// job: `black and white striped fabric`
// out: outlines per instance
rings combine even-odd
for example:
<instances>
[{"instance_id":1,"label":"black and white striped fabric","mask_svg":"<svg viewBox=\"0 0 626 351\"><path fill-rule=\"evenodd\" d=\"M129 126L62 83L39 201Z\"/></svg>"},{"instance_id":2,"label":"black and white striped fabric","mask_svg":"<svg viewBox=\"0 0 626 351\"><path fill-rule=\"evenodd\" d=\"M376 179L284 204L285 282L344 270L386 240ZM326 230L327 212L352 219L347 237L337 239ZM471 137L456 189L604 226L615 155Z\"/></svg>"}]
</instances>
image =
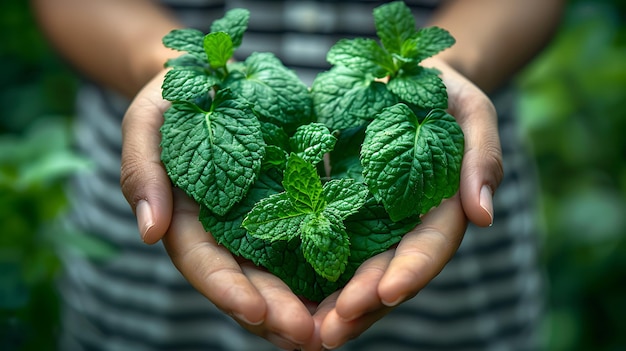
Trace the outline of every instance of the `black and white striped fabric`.
<instances>
[{"instance_id":1,"label":"black and white striped fabric","mask_svg":"<svg viewBox=\"0 0 626 351\"><path fill-rule=\"evenodd\" d=\"M207 350L252 351L275 350L268 342L247 332L217 309L187 283L173 266L161 245L147 246L140 241L135 219L119 189L121 142L120 123L129 102L115 94L86 81L79 92L77 101L76 142L78 150L97 162L93 172L75 177L70 186L72 210L67 219L68 226L109 243L118 250L118 255L109 260L91 260L71 252L63 253L65 271L59 285L64 304L61 350L178 350ZM538 239L533 217L533 174L511 112L513 94L506 93L494 98L499 114L506 176L495 197L496 217L494 227L482 229L470 227L457 254L438 277L414 298L399 307L341 350L532 350L539 348L537 330L543 310L543 280L538 262ZM325 52L340 38L372 35L373 31L372 9L383 2L378 1L253 1L167 0L162 2L178 15L184 24L207 31L213 19L221 17L225 8L242 7L251 10L250 25L238 54L242 58L254 51L274 52L306 82L310 83L317 72L326 69ZM436 8L438 1L408 1L421 25Z\"/></svg>"}]
</instances>

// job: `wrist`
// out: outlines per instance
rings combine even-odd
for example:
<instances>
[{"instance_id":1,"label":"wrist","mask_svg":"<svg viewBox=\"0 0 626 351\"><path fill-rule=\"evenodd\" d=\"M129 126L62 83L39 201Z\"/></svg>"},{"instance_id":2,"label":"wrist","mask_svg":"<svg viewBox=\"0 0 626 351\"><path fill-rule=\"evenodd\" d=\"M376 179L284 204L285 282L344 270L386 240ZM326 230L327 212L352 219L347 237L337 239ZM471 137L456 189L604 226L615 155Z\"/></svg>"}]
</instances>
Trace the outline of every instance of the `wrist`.
<instances>
[{"instance_id":1,"label":"wrist","mask_svg":"<svg viewBox=\"0 0 626 351\"><path fill-rule=\"evenodd\" d=\"M168 59L176 57L181 54L178 52L167 48L159 41L157 42L152 42L151 45L134 50L137 54L130 61L130 66L131 74L130 79L134 88L132 95L136 94L140 89L165 68L165 64Z\"/></svg>"}]
</instances>

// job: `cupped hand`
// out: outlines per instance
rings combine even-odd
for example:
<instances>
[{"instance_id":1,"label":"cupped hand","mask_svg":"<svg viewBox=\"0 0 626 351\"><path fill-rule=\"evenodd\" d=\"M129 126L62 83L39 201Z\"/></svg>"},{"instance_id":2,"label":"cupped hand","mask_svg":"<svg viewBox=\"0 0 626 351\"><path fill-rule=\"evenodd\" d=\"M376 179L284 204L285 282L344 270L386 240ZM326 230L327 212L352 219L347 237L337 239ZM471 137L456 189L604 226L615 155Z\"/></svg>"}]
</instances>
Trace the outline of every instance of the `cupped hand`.
<instances>
[{"instance_id":1,"label":"cupped hand","mask_svg":"<svg viewBox=\"0 0 626 351\"><path fill-rule=\"evenodd\" d=\"M123 144L121 174L121 189L137 217L140 234L144 242L152 244L162 239L164 245L174 264L186 279L200 292L225 313L229 315L245 328L284 349L297 349L302 344L320 344L310 340L314 333L314 322L309 309L280 279L247 261L235 258L227 249L217 244L211 235L204 230L198 219L198 205L179 189L173 188L160 160L160 136L159 129L163 122L163 114L170 104L161 98L161 86L165 72L161 72L140 91L129 107L122 123Z\"/></svg>"},{"instance_id":2,"label":"cupped hand","mask_svg":"<svg viewBox=\"0 0 626 351\"><path fill-rule=\"evenodd\" d=\"M238 261L225 249L217 245L210 234L206 233L197 219L197 205L185 195L174 191L160 161L159 147L162 116L169 104L161 98L160 87L164 73L157 76L140 92L131 105L123 121L122 190L137 217L142 239L147 243L154 243L162 239L174 263L191 284L222 310L231 316L245 328L283 348L295 348L302 344L306 350L318 350L322 343L328 348L334 348L359 335L394 307L412 297L440 272L459 246L469 220L480 226L490 225L493 221L492 196L503 175L496 112L489 99L474 85L443 62L430 60L426 63L440 69L449 94L449 110L457 119L465 135L465 148L459 193L428 213L420 225L404 237L397 247L374 257L362 264L347 286L318 304L304 305L278 278L244 261Z\"/></svg>"},{"instance_id":3,"label":"cupped hand","mask_svg":"<svg viewBox=\"0 0 626 351\"><path fill-rule=\"evenodd\" d=\"M343 345L346 341L359 335L396 306L418 294L444 267L458 249L469 221L479 226L487 226L493 224L493 213L492 196L503 176L502 160L495 108L488 97L472 83L442 61L431 59L423 64L439 69L448 90L449 100L449 112L455 116L465 135L465 151L462 165L459 192L453 197L444 201L425 216L421 224L405 235L397 246L364 262L344 289L330 296L320 304L314 316L316 326L313 340L320 339L325 347L331 349Z\"/></svg>"}]
</instances>

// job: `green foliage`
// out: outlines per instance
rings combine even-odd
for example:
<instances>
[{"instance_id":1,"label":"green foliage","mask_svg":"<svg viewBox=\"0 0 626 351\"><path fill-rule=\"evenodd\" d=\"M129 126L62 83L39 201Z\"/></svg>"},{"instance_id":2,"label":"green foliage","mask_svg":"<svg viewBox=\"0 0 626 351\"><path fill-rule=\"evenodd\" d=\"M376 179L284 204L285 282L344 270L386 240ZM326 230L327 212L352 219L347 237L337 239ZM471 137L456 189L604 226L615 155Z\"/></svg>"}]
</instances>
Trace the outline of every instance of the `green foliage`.
<instances>
[{"instance_id":1,"label":"green foliage","mask_svg":"<svg viewBox=\"0 0 626 351\"><path fill-rule=\"evenodd\" d=\"M395 101L401 101L417 106L422 109L447 108L447 97L446 88L436 70L425 68L419 65L421 61L453 45L455 40L446 30L434 27L416 29L414 19L409 9L401 2L393 2L378 7L374 11L375 26L382 46L374 40L361 38L341 40L331 48L327 55L327 59L335 68L318 76L313 83L311 90L316 115L320 122L327 124L331 130L355 127L371 121L383 107L387 107ZM376 80L385 77L389 80L386 85Z\"/></svg>"},{"instance_id":2,"label":"green foliage","mask_svg":"<svg viewBox=\"0 0 626 351\"><path fill-rule=\"evenodd\" d=\"M626 32L623 2L599 1L575 1L569 7L561 30L549 49L523 73L519 82L521 90L520 112L538 164L541 184L541 212L546 229L544 260L550 279L550 312L547 321L547 350L618 350L626 348L626 338L623 333L626 328L622 312L626 310L626 290L622 287L626 269L626 240L624 236L626 205L626 142L622 134L626 127L626 113L623 107L626 96Z\"/></svg>"},{"instance_id":3,"label":"green foliage","mask_svg":"<svg viewBox=\"0 0 626 351\"><path fill-rule=\"evenodd\" d=\"M163 137L162 146L162 159L174 184L189 194L198 202L206 206L218 215L222 215L243 198L253 183L261 167L261 163L264 152L264 142L259 122L248 104L234 98L229 89L219 91L207 111L197 105L186 102L174 102L165 114L165 120L161 130Z\"/></svg>"},{"instance_id":4,"label":"green foliage","mask_svg":"<svg viewBox=\"0 0 626 351\"><path fill-rule=\"evenodd\" d=\"M86 171L91 164L71 150L68 117L72 113L77 79L64 63L54 54L34 22L28 3L20 0L0 1L0 29L4 34L0 51L0 180L0 221L2 228L0 239L0 350L55 350L60 325L59 304L56 282L61 265L60 260L61 251L97 258L111 257L114 253L110 247L83 234L61 225L56 219L64 214L67 205L64 187L67 178L76 172Z\"/></svg>"},{"instance_id":5,"label":"green foliage","mask_svg":"<svg viewBox=\"0 0 626 351\"><path fill-rule=\"evenodd\" d=\"M415 114L405 104L398 104L383 110L367 128L361 154L365 181L376 198L384 204L392 219L397 220L427 212L444 198L454 195L458 189L461 162L464 146L464 139L461 129L454 121L454 117L439 109L433 110L420 122Z\"/></svg>"},{"instance_id":6,"label":"green foliage","mask_svg":"<svg viewBox=\"0 0 626 351\"><path fill-rule=\"evenodd\" d=\"M60 267L59 252L71 251L95 258L111 256L112 252L110 248L86 236L61 226L57 221L67 205L64 190L64 182L71 174L89 169L89 162L71 152L69 145L69 129L64 120L49 118L32 124L23 136L7 134L0 136L0 208L0 222L3 226L3 233L0 238L0 348L5 349L40 349L54 343L58 326L57 303L54 284Z\"/></svg>"},{"instance_id":7,"label":"green foliage","mask_svg":"<svg viewBox=\"0 0 626 351\"><path fill-rule=\"evenodd\" d=\"M336 281L345 270L350 250L348 237L343 222L346 217L357 212L367 199L368 191L364 184L358 183L352 179L333 180L323 185L313 165L295 154L291 154L288 160L282 183L285 191L262 200L252 209L242 223L252 236L268 241L301 239L305 258L318 274L332 282Z\"/></svg>"},{"instance_id":8,"label":"green foliage","mask_svg":"<svg viewBox=\"0 0 626 351\"><path fill-rule=\"evenodd\" d=\"M447 108L447 93L437 71L421 68L420 61L452 45L455 40L443 29L417 29L409 9L400 1L377 7L375 18L381 42L362 38L339 41L329 52L327 58L334 67L318 77L310 90L271 53L253 53L242 63L229 63L246 29L249 11L234 9L212 25L212 31L205 35L193 30L174 30L163 38L164 45L187 53L166 63L171 69L165 77L162 89L164 98L172 101L172 106L165 114L162 129L162 160L173 183L195 199L201 205L200 220L217 241L234 253L265 267L286 282L294 292L313 300L319 300L343 286L363 261L389 248L425 213L458 190L461 158L463 153L463 134L453 118L440 108ZM337 143L349 146L350 153L333 152ZM350 134L352 128L365 129L363 133ZM377 78L388 78L389 84L381 83Z\"/></svg>"}]
</instances>

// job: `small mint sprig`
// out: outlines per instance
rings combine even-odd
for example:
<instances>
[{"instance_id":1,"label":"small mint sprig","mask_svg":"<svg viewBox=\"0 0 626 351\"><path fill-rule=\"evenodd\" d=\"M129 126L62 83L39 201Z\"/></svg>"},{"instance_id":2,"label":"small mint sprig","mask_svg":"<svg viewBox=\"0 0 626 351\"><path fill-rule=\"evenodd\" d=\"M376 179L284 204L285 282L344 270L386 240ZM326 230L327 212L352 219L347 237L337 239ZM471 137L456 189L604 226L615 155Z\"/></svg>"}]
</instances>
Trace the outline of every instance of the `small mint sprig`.
<instances>
[{"instance_id":1,"label":"small mint sprig","mask_svg":"<svg viewBox=\"0 0 626 351\"><path fill-rule=\"evenodd\" d=\"M242 224L251 236L271 242L279 240L289 241L298 238L302 241L301 249L306 260L319 275L331 281L336 281L346 269L350 252L350 241L342 221L350 215L357 212L365 202L369 192L366 186L351 179L332 180L323 185L314 165L293 153L288 158L283 181L284 192L269 197L259 201L244 219Z\"/></svg>"},{"instance_id":2,"label":"small mint sprig","mask_svg":"<svg viewBox=\"0 0 626 351\"><path fill-rule=\"evenodd\" d=\"M164 115L165 121L161 129L162 137L162 160L173 183L217 215L224 215L233 205L242 200L261 171L265 154L276 155L276 148L266 143L272 137L263 132L273 129L260 124L274 123L277 129L291 132L299 125L311 120L311 99L306 86L272 54L255 53L240 64L230 66L229 62L242 40L249 18L249 10L235 9L227 12L225 16L212 24L210 33L206 34L194 29L176 29L167 34L163 39L164 46L185 53L179 57L168 61L165 66L172 68L166 73L162 86L162 96L172 102L172 106Z\"/></svg>"},{"instance_id":3,"label":"small mint sprig","mask_svg":"<svg viewBox=\"0 0 626 351\"><path fill-rule=\"evenodd\" d=\"M293 71L285 67L280 60L270 53L252 53L243 63L230 63L235 52L241 44L248 24L250 13L244 9L231 9L222 18L212 23L210 33L206 34L194 29L174 29L163 38L163 46L185 53L179 57L168 60L165 66L171 68L166 74L162 86L162 97L169 101L186 101L191 102L222 89L229 88L233 93L252 104L259 118L279 125L292 133L298 126L312 121L312 103L308 88Z\"/></svg>"},{"instance_id":4,"label":"small mint sprig","mask_svg":"<svg viewBox=\"0 0 626 351\"><path fill-rule=\"evenodd\" d=\"M453 45L455 40L445 29L434 27L417 29L411 10L402 2L393 2L377 7L374 11L375 26L379 42L367 38L342 39L331 48L327 55L327 59L333 66L331 70L320 75L313 83L312 92L315 111L319 121L326 124L331 130L342 129L363 125L374 119L377 113L396 102L403 102L412 104L422 109L447 108L447 98L446 87L438 76L439 71L420 66L421 61ZM378 81L383 78L388 79L387 85Z\"/></svg>"}]
</instances>

